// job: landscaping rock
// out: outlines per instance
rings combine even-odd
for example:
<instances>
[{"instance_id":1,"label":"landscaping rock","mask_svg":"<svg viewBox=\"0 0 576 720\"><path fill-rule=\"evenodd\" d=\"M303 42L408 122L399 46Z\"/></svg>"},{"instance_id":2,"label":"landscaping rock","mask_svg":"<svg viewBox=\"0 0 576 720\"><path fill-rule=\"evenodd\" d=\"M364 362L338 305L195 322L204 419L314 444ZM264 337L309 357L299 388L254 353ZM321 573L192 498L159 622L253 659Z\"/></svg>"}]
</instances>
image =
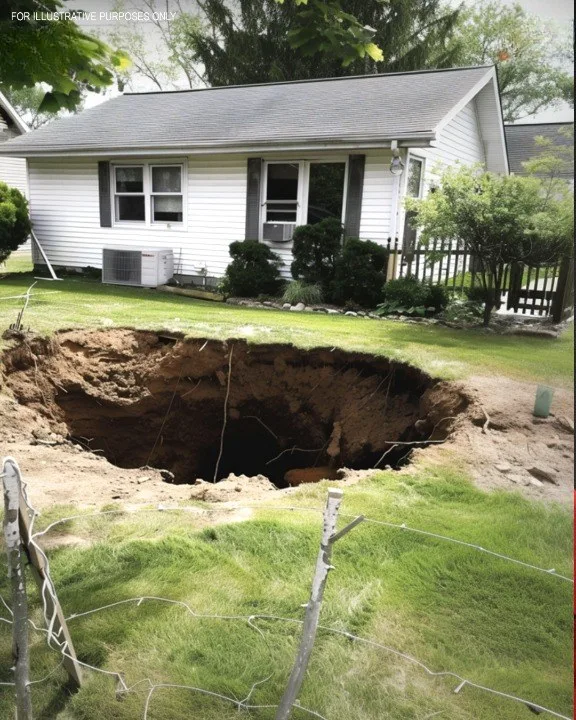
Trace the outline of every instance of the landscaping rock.
<instances>
[{"instance_id":1,"label":"landscaping rock","mask_svg":"<svg viewBox=\"0 0 576 720\"><path fill-rule=\"evenodd\" d=\"M291 305L290 303L284 303L282 306L283 309L286 310L290 310L292 306Z\"/></svg>"},{"instance_id":2,"label":"landscaping rock","mask_svg":"<svg viewBox=\"0 0 576 720\"><path fill-rule=\"evenodd\" d=\"M538 480L548 482L557 485L559 484L554 470L545 468L541 466L535 465L527 468L528 473Z\"/></svg>"},{"instance_id":3,"label":"landscaping rock","mask_svg":"<svg viewBox=\"0 0 576 720\"><path fill-rule=\"evenodd\" d=\"M304 303L299 303L290 307L290 310L294 312L302 312L305 310L305 306L306 307Z\"/></svg>"},{"instance_id":4,"label":"landscaping rock","mask_svg":"<svg viewBox=\"0 0 576 720\"><path fill-rule=\"evenodd\" d=\"M358 315L356 312L352 311L347 311L343 314L345 314L345 316L353 317L357 317Z\"/></svg>"},{"instance_id":5,"label":"landscaping rock","mask_svg":"<svg viewBox=\"0 0 576 720\"><path fill-rule=\"evenodd\" d=\"M516 335L538 337L556 339L559 335L558 331L544 328L540 326L523 326L514 325L505 329L502 334L507 335Z\"/></svg>"},{"instance_id":6,"label":"landscaping rock","mask_svg":"<svg viewBox=\"0 0 576 720\"><path fill-rule=\"evenodd\" d=\"M326 310L327 314L331 315L340 314L341 314L341 311L335 309L329 308L327 309Z\"/></svg>"}]
</instances>

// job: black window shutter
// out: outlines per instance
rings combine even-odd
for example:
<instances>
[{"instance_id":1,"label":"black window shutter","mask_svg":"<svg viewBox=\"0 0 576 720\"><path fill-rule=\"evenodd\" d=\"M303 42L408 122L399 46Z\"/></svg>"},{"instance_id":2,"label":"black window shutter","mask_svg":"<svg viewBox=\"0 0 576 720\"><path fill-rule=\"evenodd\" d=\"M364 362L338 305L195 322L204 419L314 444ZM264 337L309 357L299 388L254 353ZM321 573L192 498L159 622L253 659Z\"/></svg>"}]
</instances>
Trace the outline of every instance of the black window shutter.
<instances>
[{"instance_id":1,"label":"black window shutter","mask_svg":"<svg viewBox=\"0 0 576 720\"><path fill-rule=\"evenodd\" d=\"M247 165L247 188L246 211L246 217L245 240L257 240L259 237L261 194L262 158L248 158Z\"/></svg>"},{"instance_id":2,"label":"black window shutter","mask_svg":"<svg viewBox=\"0 0 576 720\"><path fill-rule=\"evenodd\" d=\"M111 197L110 190L110 163L105 161L98 162L99 195L100 223L100 227L112 227L112 222Z\"/></svg>"},{"instance_id":3,"label":"black window shutter","mask_svg":"<svg viewBox=\"0 0 576 720\"><path fill-rule=\"evenodd\" d=\"M360 233L360 228L364 179L365 161L365 155L350 155L348 165L348 182L344 231L345 237L359 237Z\"/></svg>"}]
</instances>

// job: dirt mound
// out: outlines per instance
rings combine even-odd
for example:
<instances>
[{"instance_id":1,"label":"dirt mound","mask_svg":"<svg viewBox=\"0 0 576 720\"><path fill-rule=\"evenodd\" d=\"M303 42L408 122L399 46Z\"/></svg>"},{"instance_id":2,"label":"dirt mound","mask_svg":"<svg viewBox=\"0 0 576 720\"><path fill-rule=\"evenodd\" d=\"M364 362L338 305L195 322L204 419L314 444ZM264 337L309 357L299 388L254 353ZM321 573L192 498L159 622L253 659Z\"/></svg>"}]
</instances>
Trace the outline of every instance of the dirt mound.
<instances>
[{"instance_id":1,"label":"dirt mound","mask_svg":"<svg viewBox=\"0 0 576 720\"><path fill-rule=\"evenodd\" d=\"M359 469L383 465L399 466L406 462L415 442L424 448L428 442L445 439L458 416L465 411L471 401L461 387L435 380L418 369L383 358L334 349L302 350L286 345L248 345L244 340L206 341L131 330L84 331L64 331L49 339L30 339L4 353L5 384L20 404L37 415L46 431L67 438L122 468L154 467L168 469L177 483L192 483L198 477L213 481L234 473L254 477L262 474L280 488L290 484L286 474L296 469L321 467L332 471L340 467Z\"/></svg>"},{"instance_id":2,"label":"dirt mound","mask_svg":"<svg viewBox=\"0 0 576 720\"><path fill-rule=\"evenodd\" d=\"M253 477L231 474L227 477L215 483L197 479L191 490L190 498L210 502L224 502L238 500L240 496L243 501L249 499L259 500L268 493L278 490L265 476L260 475Z\"/></svg>"}]
</instances>

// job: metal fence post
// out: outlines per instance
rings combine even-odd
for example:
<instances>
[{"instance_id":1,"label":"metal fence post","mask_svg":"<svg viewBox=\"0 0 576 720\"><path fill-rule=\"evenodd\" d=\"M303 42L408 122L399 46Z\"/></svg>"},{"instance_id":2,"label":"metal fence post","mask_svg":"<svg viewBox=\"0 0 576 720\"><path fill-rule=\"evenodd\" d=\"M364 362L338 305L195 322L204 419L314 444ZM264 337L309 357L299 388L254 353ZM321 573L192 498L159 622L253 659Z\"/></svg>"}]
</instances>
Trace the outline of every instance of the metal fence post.
<instances>
[{"instance_id":1,"label":"metal fence post","mask_svg":"<svg viewBox=\"0 0 576 720\"><path fill-rule=\"evenodd\" d=\"M16 720L32 720L32 708L29 681L28 609L25 571L22 559L19 517L20 494L21 490L19 472L9 461L4 461L2 474L4 493L4 534L8 563L8 571L11 582L13 621L13 645L12 649L15 671Z\"/></svg>"},{"instance_id":2,"label":"metal fence post","mask_svg":"<svg viewBox=\"0 0 576 720\"><path fill-rule=\"evenodd\" d=\"M285 691L276 714L276 720L287 720L290 714L302 685L311 653L314 645L328 572L332 569L331 560L333 544L363 520L363 516L358 517L339 532L335 533L338 514L344 491L332 487L328 492L328 497L324 512L322 537L313 580L310 599L307 604L300 647Z\"/></svg>"}]
</instances>

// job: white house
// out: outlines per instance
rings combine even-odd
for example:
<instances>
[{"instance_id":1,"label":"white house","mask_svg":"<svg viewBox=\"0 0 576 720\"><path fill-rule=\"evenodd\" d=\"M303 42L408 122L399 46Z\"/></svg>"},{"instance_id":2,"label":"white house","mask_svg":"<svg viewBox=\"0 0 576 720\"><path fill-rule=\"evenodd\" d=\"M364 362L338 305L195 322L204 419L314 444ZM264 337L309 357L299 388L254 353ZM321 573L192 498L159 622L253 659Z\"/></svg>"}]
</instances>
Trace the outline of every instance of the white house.
<instances>
[{"instance_id":1,"label":"white house","mask_svg":"<svg viewBox=\"0 0 576 720\"><path fill-rule=\"evenodd\" d=\"M404 238L404 196L424 194L434 181L439 164L482 162L494 172L507 173L508 163L497 81L493 66L368 76L157 93L127 94L7 142L2 151L28 160L31 209L35 231L51 262L57 266L100 267L103 247L173 249L178 273L196 277L204 268L210 278L221 277L229 261L229 243L252 238L268 243L285 260L287 273L291 256L291 235L295 226L333 215L342 218L346 234L386 244L388 238Z\"/></svg>"},{"instance_id":2,"label":"white house","mask_svg":"<svg viewBox=\"0 0 576 720\"><path fill-rule=\"evenodd\" d=\"M6 182L7 184L20 190L27 195L28 191L26 160L22 158L11 156L3 156L2 151L5 142L29 132L27 126L4 95L0 92L0 181Z\"/></svg>"}]
</instances>

